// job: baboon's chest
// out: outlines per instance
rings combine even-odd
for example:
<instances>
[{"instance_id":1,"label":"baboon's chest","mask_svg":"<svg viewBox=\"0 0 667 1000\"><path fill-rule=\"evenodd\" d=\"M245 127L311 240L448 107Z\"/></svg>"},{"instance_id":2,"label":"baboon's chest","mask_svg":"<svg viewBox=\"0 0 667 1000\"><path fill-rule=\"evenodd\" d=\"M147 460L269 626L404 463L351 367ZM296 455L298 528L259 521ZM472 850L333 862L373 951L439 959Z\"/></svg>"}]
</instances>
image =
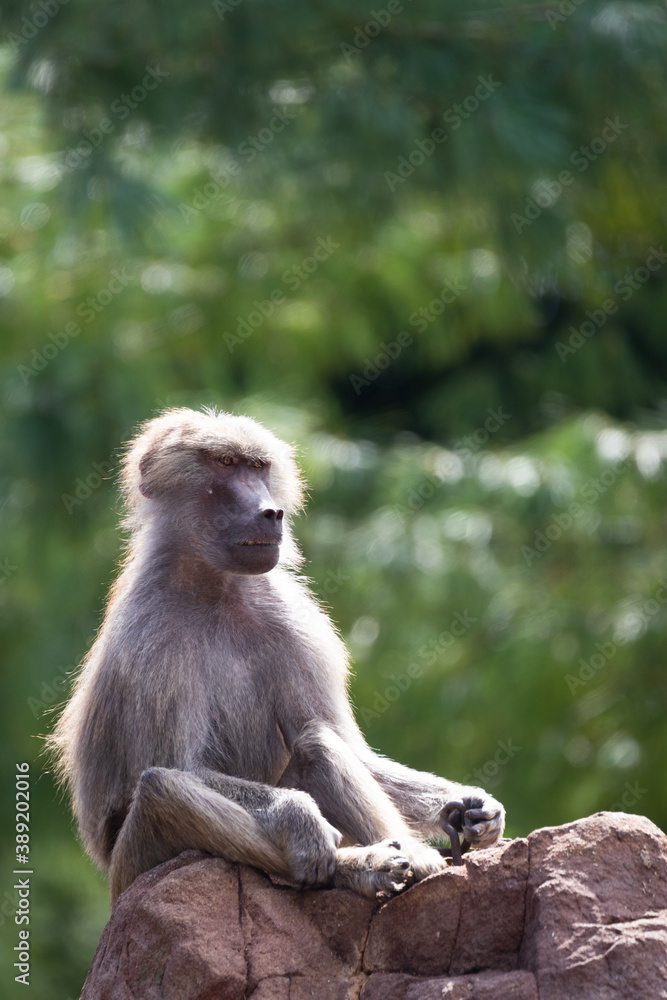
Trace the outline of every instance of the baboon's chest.
<instances>
[{"instance_id":1,"label":"baboon's chest","mask_svg":"<svg viewBox=\"0 0 667 1000\"><path fill-rule=\"evenodd\" d=\"M214 695L211 700L207 752L209 765L227 773L252 780L275 784L285 768L288 758L279 723L285 691L298 684L300 654L292 647L291 656L283 635L277 634L256 637L252 644L245 635L235 642L234 637L228 638L224 657L220 657L216 665Z\"/></svg>"}]
</instances>

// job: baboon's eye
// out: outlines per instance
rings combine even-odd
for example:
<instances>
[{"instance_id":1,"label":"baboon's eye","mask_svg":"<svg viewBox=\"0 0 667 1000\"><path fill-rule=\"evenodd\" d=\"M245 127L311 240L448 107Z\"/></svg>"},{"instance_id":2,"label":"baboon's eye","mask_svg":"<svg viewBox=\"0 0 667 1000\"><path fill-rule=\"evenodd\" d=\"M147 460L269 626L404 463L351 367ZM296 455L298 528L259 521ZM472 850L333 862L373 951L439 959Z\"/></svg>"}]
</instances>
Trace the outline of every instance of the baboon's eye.
<instances>
[{"instance_id":1,"label":"baboon's eye","mask_svg":"<svg viewBox=\"0 0 667 1000\"><path fill-rule=\"evenodd\" d=\"M229 466L233 464L233 460L232 456L226 455L219 458L219 460L224 466Z\"/></svg>"},{"instance_id":2,"label":"baboon's eye","mask_svg":"<svg viewBox=\"0 0 667 1000\"><path fill-rule=\"evenodd\" d=\"M264 467L265 463L262 459L256 459L252 461L252 466L255 468L260 468Z\"/></svg>"}]
</instances>

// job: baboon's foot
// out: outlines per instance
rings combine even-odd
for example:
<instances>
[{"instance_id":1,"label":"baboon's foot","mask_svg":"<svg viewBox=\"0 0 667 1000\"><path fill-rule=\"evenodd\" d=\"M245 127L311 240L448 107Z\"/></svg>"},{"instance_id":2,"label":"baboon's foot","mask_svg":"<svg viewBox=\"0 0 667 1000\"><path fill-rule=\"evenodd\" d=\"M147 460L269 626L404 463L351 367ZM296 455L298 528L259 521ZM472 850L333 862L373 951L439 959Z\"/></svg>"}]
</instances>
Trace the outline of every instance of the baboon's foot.
<instances>
[{"instance_id":1,"label":"baboon's foot","mask_svg":"<svg viewBox=\"0 0 667 1000\"><path fill-rule=\"evenodd\" d=\"M405 889L414 881L413 872L410 861L398 841L386 840L370 846L342 848L337 851L337 863L333 881L333 887L352 889L371 899L388 897Z\"/></svg>"}]
</instances>

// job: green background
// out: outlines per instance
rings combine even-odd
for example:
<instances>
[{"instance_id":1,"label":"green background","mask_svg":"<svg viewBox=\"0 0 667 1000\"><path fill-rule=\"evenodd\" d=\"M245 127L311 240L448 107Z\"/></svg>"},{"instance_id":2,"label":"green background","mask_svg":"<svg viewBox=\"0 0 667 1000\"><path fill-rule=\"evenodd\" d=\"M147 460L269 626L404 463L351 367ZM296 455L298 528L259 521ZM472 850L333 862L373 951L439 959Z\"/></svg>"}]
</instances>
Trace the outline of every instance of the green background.
<instances>
[{"instance_id":1,"label":"green background","mask_svg":"<svg viewBox=\"0 0 667 1000\"><path fill-rule=\"evenodd\" d=\"M365 9L343 1L160 2L9 3L2 11L0 150L1 483L0 622L4 665L0 736L3 763L0 975L13 997L14 896L14 763L31 764L31 996L41 999L77 997L108 913L105 882L83 855L42 753L42 739L97 628L120 548L115 472L119 454L138 423L170 405L213 405L254 416L296 445L311 488L309 504L295 524L315 592L330 609L355 658L352 698L370 744L412 766L482 783L506 804L510 836L610 808L640 813L667 827L664 637L666 616L665 459L667 455L665 206L667 202L667 19L654 3L478 3L474 13L448 0L420 0Z\"/></svg>"}]
</instances>

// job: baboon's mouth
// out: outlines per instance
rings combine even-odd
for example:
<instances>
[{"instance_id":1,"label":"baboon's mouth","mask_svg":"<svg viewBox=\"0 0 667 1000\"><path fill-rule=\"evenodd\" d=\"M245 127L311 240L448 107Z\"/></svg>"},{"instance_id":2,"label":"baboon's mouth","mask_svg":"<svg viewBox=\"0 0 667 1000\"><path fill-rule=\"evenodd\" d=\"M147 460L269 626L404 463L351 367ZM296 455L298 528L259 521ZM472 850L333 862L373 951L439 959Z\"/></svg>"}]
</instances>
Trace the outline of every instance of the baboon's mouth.
<instances>
[{"instance_id":1,"label":"baboon's mouth","mask_svg":"<svg viewBox=\"0 0 667 1000\"><path fill-rule=\"evenodd\" d=\"M245 541L236 543L243 546L253 546L255 545L260 546L275 547L280 544L276 541L268 541L249 540Z\"/></svg>"}]
</instances>

